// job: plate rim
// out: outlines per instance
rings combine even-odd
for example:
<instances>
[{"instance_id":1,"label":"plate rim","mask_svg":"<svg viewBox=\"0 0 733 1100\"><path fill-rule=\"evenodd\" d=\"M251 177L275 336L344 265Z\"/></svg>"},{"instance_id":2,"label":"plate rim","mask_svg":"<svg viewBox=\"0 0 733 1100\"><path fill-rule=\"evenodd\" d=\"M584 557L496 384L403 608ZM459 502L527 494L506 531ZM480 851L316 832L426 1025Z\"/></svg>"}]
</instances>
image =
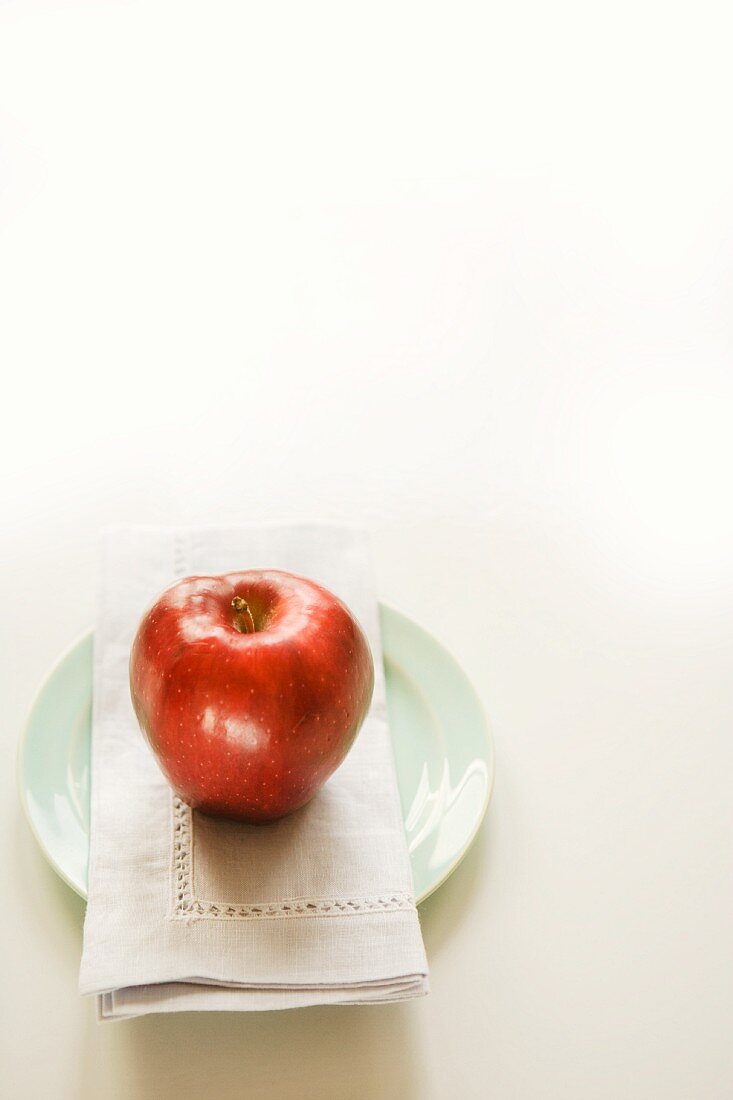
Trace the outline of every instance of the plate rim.
<instances>
[{"instance_id":1,"label":"plate rim","mask_svg":"<svg viewBox=\"0 0 733 1100\"><path fill-rule=\"evenodd\" d=\"M471 833L460 851L439 879L414 901L419 906L441 887L461 863L474 842L484 821L493 793L495 778L495 750L492 727L484 704L471 679L453 654L435 634L420 621L400 610L390 600L378 599L378 607L425 634L441 655L457 672L474 700L481 718L481 732L488 772L485 796ZM17 792L26 821L44 857L59 877L85 902L88 895L84 884L77 883L64 869L51 852L36 826L28 801L24 766L29 732L34 711L47 684L60 667L79 646L94 636L94 627L89 627L76 635L59 654L44 674L33 693L20 734L16 754L15 772ZM393 661L398 667L400 661ZM383 660L385 655L382 647Z\"/></svg>"},{"instance_id":2,"label":"plate rim","mask_svg":"<svg viewBox=\"0 0 733 1100\"><path fill-rule=\"evenodd\" d=\"M48 682L57 672L60 667L77 648L89 638L93 636L93 627L82 631L72 639L48 668L34 691L20 735L16 755L16 778L17 792L25 818L36 841L44 857L63 881L80 897L86 902L87 892L83 887L72 879L56 860L38 831L28 804L26 791L27 786L24 782L24 763L32 717L42 694Z\"/></svg>"},{"instance_id":3,"label":"plate rim","mask_svg":"<svg viewBox=\"0 0 733 1100\"><path fill-rule=\"evenodd\" d=\"M379 599L378 604L394 615L422 631L440 652L442 657L455 668L474 700L482 720L481 725L481 734L484 744L488 772L485 797L480 810L477 815L474 827L464 845L442 876L414 901L416 905L420 905L439 889L459 866L473 844L484 821L493 793L495 778L495 751L492 727L485 706L471 679L455 656L437 636L418 619L404 613L388 600Z\"/></svg>"}]
</instances>

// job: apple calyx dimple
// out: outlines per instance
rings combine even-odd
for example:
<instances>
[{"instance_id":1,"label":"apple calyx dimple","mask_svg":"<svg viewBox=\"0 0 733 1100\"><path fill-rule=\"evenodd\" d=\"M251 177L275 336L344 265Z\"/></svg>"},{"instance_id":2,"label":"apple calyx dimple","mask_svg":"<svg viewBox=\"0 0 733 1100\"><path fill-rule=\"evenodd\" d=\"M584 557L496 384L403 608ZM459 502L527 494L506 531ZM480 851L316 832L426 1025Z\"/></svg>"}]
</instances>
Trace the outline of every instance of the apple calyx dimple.
<instances>
[{"instance_id":1,"label":"apple calyx dimple","mask_svg":"<svg viewBox=\"0 0 733 1100\"><path fill-rule=\"evenodd\" d=\"M247 634L257 632L252 614L248 604L246 600L240 596L235 596L232 600L232 608L235 610L234 623L235 628L241 633Z\"/></svg>"}]
</instances>

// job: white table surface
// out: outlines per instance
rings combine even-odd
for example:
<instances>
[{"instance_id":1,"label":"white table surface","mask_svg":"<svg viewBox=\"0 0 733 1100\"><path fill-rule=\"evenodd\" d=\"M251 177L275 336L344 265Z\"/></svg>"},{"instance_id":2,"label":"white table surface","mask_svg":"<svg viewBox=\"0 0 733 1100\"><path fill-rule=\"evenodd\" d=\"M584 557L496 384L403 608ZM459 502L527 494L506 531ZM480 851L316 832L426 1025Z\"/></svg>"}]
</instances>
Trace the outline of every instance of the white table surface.
<instances>
[{"instance_id":1,"label":"white table surface","mask_svg":"<svg viewBox=\"0 0 733 1100\"><path fill-rule=\"evenodd\" d=\"M8 0L0 6L0 411L1 603L2 1087L8 1096L68 1098L489 1098L499 1100L728 1100L733 1095L732 778L733 591L731 301L733 147L728 139L732 79L722 5L594 4L278 4ZM374 531L380 594L434 629L475 680L494 725L498 780L486 824L462 868L420 911L433 975L430 997L407 1005L249 1015L184 1015L100 1026L76 988L84 905L47 868L24 822L15 792L14 749L34 690L55 657L93 619L95 531L106 522L214 523L307 517L361 521Z\"/></svg>"}]
</instances>

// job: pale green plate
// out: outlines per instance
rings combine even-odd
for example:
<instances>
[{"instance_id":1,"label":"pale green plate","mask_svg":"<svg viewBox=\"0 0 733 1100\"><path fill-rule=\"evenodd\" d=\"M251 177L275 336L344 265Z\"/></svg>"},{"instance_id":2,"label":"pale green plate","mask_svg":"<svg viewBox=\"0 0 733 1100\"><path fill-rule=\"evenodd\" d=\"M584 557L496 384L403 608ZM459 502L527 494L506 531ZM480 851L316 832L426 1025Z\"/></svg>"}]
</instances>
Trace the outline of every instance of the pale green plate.
<instances>
[{"instance_id":1,"label":"pale green plate","mask_svg":"<svg viewBox=\"0 0 733 1100\"><path fill-rule=\"evenodd\" d=\"M390 606L379 605L389 710L403 812L417 899L421 902L449 876L473 841L488 805L494 775L493 750L488 725L474 689L454 659L428 632ZM59 660L42 685L33 706L19 749L18 772L20 795L28 820L42 850L59 875L81 896L86 897L89 820L90 737L92 690L92 633L75 643Z\"/></svg>"}]
</instances>

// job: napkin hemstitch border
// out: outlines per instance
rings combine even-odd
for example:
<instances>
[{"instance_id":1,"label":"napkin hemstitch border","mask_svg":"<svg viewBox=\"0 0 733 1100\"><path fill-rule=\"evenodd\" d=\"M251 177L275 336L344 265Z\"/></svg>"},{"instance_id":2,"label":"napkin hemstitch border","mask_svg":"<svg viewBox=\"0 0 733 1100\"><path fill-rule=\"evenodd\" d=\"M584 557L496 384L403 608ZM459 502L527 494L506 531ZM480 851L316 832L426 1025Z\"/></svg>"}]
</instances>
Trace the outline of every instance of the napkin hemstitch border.
<instances>
[{"instance_id":1,"label":"napkin hemstitch border","mask_svg":"<svg viewBox=\"0 0 733 1100\"><path fill-rule=\"evenodd\" d=\"M352 914L363 915L368 913L416 909L412 895L402 891L390 892L367 897L295 898L275 902L239 903L217 902L195 898L193 886L193 861L192 857L193 815L191 808L175 794L172 798L173 868L173 894L171 910L167 919L188 921L198 919L238 920L275 919L281 918L340 916Z\"/></svg>"}]
</instances>

